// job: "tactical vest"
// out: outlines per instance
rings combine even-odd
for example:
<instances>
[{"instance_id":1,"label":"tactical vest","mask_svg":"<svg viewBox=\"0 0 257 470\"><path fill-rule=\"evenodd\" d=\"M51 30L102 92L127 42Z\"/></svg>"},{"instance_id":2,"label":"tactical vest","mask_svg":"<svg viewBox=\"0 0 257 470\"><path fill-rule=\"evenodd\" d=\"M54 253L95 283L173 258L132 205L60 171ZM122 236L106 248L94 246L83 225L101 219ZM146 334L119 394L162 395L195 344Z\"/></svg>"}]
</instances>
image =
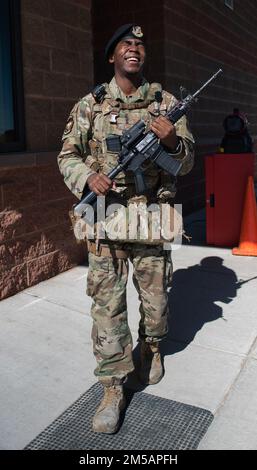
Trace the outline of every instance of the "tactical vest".
<instances>
[{"instance_id":1,"label":"tactical vest","mask_svg":"<svg viewBox=\"0 0 257 470\"><path fill-rule=\"evenodd\" d=\"M137 121L142 120L146 123L146 132L150 129L151 121L161 114L166 115L169 104L163 97L161 84L151 83L145 100L132 103L125 103L118 99L112 99L108 84L101 85L102 94L97 88L97 94L90 99L91 117L91 133L89 143L91 152L90 165L95 171L99 170L107 175L118 163L118 152L108 150L106 140L109 135L121 136L124 130L131 128ZM159 220L163 221L163 212L158 220L152 215L143 220L143 224L135 225L135 237L131 238L127 221L129 221L129 208L134 204L145 214L144 204L155 202L159 203L163 201L158 197L161 191L168 193L167 200L175 194L170 175L160 170L152 163L148 163L144 171L145 181L149 191L144 196L136 196L134 178L132 173L120 173L115 179L117 186L115 190L109 190L106 200L106 207L114 203L120 203L122 207L104 220L108 240L115 240L119 242L151 244L158 245L174 238L176 232L181 234L181 221L174 226L174 222L178 217L171 206L166 203L166 212L164 216L169 228L170 238L154 237L153 233L157 230L158 235ZM96 226L94 226L94 238L99 239ZM143 225L145 235L141 238ZM114 234L118 237L113 237L109 234ZM81 233L83 238L86 233ZM126 217L123 215L126 210Z\"/></svg>"},{"instance_id":2,"label":"tactical vest","mask_svg":"<svg viewBox=\"0 0 257 470\"><path fill-rule=\"evenodd\" d=\"M167 110L167 104L162 101L162 88L160 84L156 83L151 83L145 100L132 103L125 103L110 97L110 93L108 84L104 84L105 91L103 95L107 94L107 97L103 96L94 101L92 108L92 138L89 143L92 155L97 161L100 169L104 174L108 174L118 163L118 152L108 150L106 140L110 134L120 136L124 130L126 130L133 126L137 121L142 120L146 123L146 130L150 129L151 121L160 114L166 114ZM154 190L158 185L160 172L154 164L148 163L145 169L145 176L146 184ZM126 173L126 176L122 171L115 179L118 186L123 186L130 187L133 193L134 181L133 174Z\"/></svg>"}]
</instances>

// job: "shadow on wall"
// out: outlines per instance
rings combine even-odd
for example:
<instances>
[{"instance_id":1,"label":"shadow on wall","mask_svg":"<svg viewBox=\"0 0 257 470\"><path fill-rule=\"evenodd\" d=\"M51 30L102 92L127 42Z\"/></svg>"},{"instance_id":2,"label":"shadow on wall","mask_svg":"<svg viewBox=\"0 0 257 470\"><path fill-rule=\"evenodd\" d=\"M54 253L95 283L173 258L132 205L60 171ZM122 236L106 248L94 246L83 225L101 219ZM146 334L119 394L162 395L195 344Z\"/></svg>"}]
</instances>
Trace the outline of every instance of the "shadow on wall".
<instances>
[{"instance_id":1,"label":"shadow on wall","mask_svg":"<svg viewBox=\"0 0 257 470\"><path fill-rule=\"evenodd\" d=\"M170 317L169 322L169 334L164 346L163 351L164 355L173 354L186 348L193 340L197 332L202 328L205 323L214 321L223 317L223 309L215 302L230 303L237 295L237 289L241 286L234 271L224 266L222 258L213 256L202 259L199 264L175 271L173 278L172 288L169 294ZM169 339L176 343L170 343Z\"/></svg>"}]
</instances>

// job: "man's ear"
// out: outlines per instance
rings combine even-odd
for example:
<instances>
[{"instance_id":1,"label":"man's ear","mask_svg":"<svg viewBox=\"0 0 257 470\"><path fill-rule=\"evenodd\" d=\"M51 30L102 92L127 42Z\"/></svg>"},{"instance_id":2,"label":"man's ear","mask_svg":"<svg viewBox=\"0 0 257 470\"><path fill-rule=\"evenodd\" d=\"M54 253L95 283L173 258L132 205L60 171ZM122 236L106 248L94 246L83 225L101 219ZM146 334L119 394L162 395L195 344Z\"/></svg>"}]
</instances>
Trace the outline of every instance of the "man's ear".
<instances>
[{"instance_id":1,"label":"man's ear","mask_svg":"<svg viewBox=\"0 0 257 470\"><path fill-rule=\"evenodd\" d=\"M114 54L110 55L108 60L110 64L113 64L114 62L114 55L112 55Z\"/></svg>"}]
</instances>

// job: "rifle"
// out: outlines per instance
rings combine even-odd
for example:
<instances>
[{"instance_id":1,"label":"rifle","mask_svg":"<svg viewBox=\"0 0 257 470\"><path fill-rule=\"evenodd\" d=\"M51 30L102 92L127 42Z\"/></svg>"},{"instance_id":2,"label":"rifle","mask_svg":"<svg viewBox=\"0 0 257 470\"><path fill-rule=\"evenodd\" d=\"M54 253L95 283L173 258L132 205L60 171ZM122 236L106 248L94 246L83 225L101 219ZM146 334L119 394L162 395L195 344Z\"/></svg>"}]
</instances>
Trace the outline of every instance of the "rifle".
<instances>
[{"instance_id":1,"label":"rifle","mask_svg":"<svg viewBox=\"0 0 257 470\"><path fill-rule=\"evenodd\" d=\"M241 286L255 279L257 279L257 276L254 276L254 277L244 280L240 280L236 282L236 285L237 289L241 288Z\"/></svg>"},{"instance_id":2,"label":"rifle","mask_svg":"<svg viewBox=\"0 0 257 470\"><path fill-rule=\"evenodd\" d=\"M108 150L118 151L118 165L107 175L112 181L121 171L131 171L134 173L136 190L136 194L143 194L147 189L144 181L142 164L147 160L156 164L158 168L163 170L172 176L177 176L183 164L171 156L160 143L156 135L151 131L145 132L146 126L144 120L140 120L128 130L124 131L122 136L118 136L119 143L116 136L109 136L109 145ZM222 71L220 68L216 73L199 88L193 95L189 94L175 105L165 116L174 124L186 113L193 103L197 101L198 96L204 88L208 86ZM74 208L75 215L83 218L86 212L86 205L94 205L97 199L96 194L88 189L84 194L80 202Z\"/></svg>"}]
</instances>

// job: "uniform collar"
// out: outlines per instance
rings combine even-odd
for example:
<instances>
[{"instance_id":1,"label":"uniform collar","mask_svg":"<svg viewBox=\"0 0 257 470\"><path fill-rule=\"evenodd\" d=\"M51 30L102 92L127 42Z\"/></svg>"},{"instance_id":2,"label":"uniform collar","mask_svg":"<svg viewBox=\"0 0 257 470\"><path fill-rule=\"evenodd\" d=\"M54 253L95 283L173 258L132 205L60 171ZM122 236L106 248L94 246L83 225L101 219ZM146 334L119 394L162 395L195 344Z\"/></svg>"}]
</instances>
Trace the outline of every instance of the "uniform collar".
<instances>
[{"instance_id":1,"label":"uniform collar","mask_svg":"<svg viewBox=\"0 0 257 470\"><path fill-rule=\"evenodd\" d=\"M125 103L131 103L140 101L144 101L147 97L149 89L149 83L145 80L147 79L143 78L142 83L142 84L133 95L129 96L126 96L117 84L115 77L114 76L109 84L110 97L116 99L114 100L119 100ZM107 94L106 97L107 99Z\"/></svg>"}]
</instances>

